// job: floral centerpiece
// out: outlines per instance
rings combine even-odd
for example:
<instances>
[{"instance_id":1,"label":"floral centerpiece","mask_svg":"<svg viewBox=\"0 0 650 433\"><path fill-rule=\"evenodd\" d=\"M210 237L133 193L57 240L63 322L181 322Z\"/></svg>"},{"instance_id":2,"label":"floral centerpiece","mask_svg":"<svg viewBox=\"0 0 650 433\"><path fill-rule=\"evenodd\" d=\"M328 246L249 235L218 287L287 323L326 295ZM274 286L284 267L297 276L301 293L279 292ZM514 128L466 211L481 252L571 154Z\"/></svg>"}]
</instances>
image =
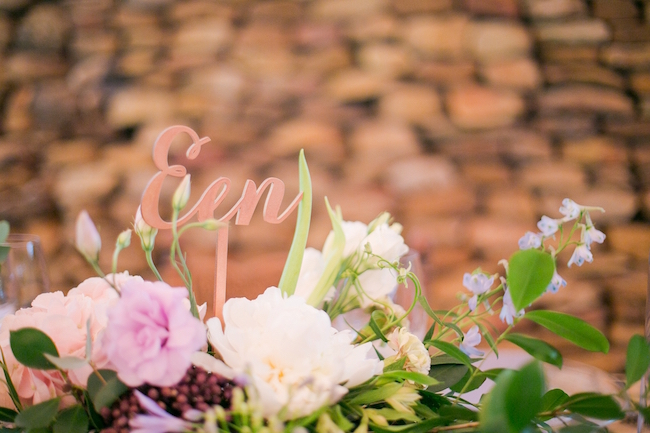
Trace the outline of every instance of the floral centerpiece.
<instances>
[{"instance_id":1,"label":"floral centerpiece","mask_svg":"<svg viewBox=\"0 0 650 433\"><path fill-rule=\"evenodd\" d=\"M559 218L541 217L537 232L528 232L519 240L519 250L503 262L503 274L488 274L479 269L464 275L459 305L445 312L429 305L411 268L399 260L410 250L400 234L401 228L386 212L369 223L343 221L342 212L327 206L333 228L321 250L305 247L311 209L311 187L306 162L301 154L300 171L302 197L294 239L280 283L254 299L230 298L214 318L205 321L205 305L197 304L180 240L186 230L198 227L209 230L224 229L224 223L210 218L180 226L179 217L188 202L191 181L186 175L173 196L171 261L186 287L171 287L162 280L152 257L157 231L137 211L134 228L157 282L117 271L119 252L131 243L131 230L124 231L116 241L111 272L105 274L97 262L102 240L87 213L82 212L77 219L76 246L99 274L67 292L43 293L28 307L4 318L0 330L4 402L0 413L1 431L42 432L354 432L409 433L455 431L509 432L526 431L598 431L598 420L621 419L627 411L646 410L629 404L623 389L618 396L589 393L570 395L559 389L546 389L541 362L561 367L562 355L547 342L512 331L519 321L530 320L587 350L607 352L609 345L602 333L580 319L562 313L529 308L540 296L563 289L568 283L556 272L556 262L569 255L568 266L592 262L591 243L604 241L605 235L593 226L592 213L603 209L579 205L567 198L561 203ZM498 354L498 344L507 339L536 358L519 370L481 368L486 353L477 347L485 339L488 351ZM650 348L643 338L636 335L629 344L625 388L640 380L650 364ZM421 336L410 326L409 316L418 307L429 317ZM405 307L395 303L392 296L399 285L413 289L413 302ZM495 385L478 403L468 401L464 395L487 381ZM501 332L492 324L495 319L502 321Z\"/></svg>"}]
</instances>

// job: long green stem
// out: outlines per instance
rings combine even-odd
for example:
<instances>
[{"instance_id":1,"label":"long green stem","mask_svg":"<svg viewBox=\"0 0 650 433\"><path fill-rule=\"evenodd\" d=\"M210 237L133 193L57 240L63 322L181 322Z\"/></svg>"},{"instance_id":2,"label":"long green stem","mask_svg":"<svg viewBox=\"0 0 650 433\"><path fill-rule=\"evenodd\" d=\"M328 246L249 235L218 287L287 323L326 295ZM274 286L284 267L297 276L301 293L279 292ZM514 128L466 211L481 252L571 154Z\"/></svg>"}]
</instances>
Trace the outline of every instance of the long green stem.
<instances>
[{"instance_id":1,"label":"long green stem","mask_svg":"<svg viewBox=\"0 0 650 433\"><path fill-rule=\"evenodd\" d=\"M152 253L152 249L149 249L145 250L145 255L147 263L150 268L158 280L161 281L163 280L158 270L153 261Z\"/></svg>"},{"instance_id":2,"label":"long green stem","mask_svg":"<svg viewBox=\"0 0 650 433\"><path fill-rule=\"evenodd\" d=\"M190 310L193 316L200 320L200 318L195 296L192 285L192 278L184 256L180 248L178 228L177 222L179 213L179 209L174 209L172 215L172 244L170 250L170 258L173 266L183 281L187 289L190 303ZM179 260L183 268L182 271L178 265ZM178 262L176 257L176 256L178 256Z\"/></svg>"}]
</instances>

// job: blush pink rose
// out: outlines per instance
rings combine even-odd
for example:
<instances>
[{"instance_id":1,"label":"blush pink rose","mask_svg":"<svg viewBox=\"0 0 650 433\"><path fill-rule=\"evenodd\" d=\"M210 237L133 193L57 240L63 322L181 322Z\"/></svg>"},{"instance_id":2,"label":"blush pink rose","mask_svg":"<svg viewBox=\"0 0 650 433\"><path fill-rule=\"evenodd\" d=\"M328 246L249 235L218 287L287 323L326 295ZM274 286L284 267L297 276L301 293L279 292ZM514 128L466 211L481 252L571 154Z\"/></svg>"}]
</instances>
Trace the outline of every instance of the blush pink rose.
<instances>
[{"instance_id":1,"label":"blush pink rose","mask_svg":"<svg viewBox=\"0 0 650 433\"><path fill-rule=\"evenodd\" d=\"M109 321L102 339L102 347L109 359L116 369L119 379L129 386L135 387L145 383L158 386L170 386L179 382L191 365L191 355L206 344L206 329L201 321L193 317L182 302L187 296L187 290L183 288L173 288L162 282L149 282L129 281L122 286L120 299L108 312Z\"/></svg>"},{"instance_id":2,"label":"blush pink rose","mask_svg":"<svg viewBox=\"0 0 650 433\"><path fill-rule=\"evenodd\" d=\"M90 318L90 332L93 345L91 359L98 368L110 368L111 366L99 343L100 337L108 321L106 310L118 300L118 293L103 278L89 278L64 296L62 292L40 294L32 303L32 307L19 310L15 314L4 317L0 330L0 346L4 352L10 374L19 396L24 405L29 406L64 394L65 383L59 372L55 370L49 371L35 370L25 367L16 360L10 348L9 339L10 331L28 327L36 328L47 334L54 342L60 355L84 358L87 335L86 323ZM76 385L84 387L92 370L89 365L75 370L68 371L69 379ZM125 273L116 275L116 280L120 283L131 280L142 281L141 277L133 277ZM3 392L7 393L6 386Z\"/></svg>"}]
</instances>

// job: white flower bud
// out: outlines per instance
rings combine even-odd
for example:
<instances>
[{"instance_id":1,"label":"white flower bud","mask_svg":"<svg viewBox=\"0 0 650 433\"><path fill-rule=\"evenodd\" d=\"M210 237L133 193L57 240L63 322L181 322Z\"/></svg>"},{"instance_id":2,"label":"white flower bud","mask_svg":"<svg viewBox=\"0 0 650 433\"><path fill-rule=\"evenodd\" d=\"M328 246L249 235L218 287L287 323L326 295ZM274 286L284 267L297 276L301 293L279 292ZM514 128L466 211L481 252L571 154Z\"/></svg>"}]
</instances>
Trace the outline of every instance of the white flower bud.
<instances>
[{"instance_id":1,"label":"white flower bud","mask_svg":"<svg viewBox=\"0 0 650 433\"><path fill-rule=\"evenodd\" d=\"M153 249L155 240L158 230L148 225L144 220L142 216L140 206L138 208L135 219L134 226L136 234L140 237L142 247L145 251L149 251Z\"/></svg>"},{"instance_id":2,"label":"white flower bud","mask_svg":"<svg viewBox=\"0 0 650 433\"><path fill-rule=\"evenodd\" d=\"M97 261L101 247L101 238L94 224L87 211L83 210L79 214L76 221L76 249L90 260Z\"/></svg>"},{"instance_id":3,"label":"white flower bud","mask_svg":"<svg viewBox=\"0 0 650 433\"><path fill-rule=\"evenodd\" d=\"M202 222L202 228L212 231L217 230L227 225L226 223L219 221L215 219L209 219Z\"/></svg>"},{"instance_id":4,"label":"white flower bud","mask_svg":"<svg viewBox=\"0 0 650 433\"><path fill-rule=\"evenodd\" d=\"M179 185L174 193L172 200L172 205L175 210L179 210L183 209L189 200L191 188L190 183L190 176L188 173L183 179Z\"/></svg>"},{"instance_id":5,"label":"white flower bud","mask_svg":"<svg viewBox=\"0 0 650 433\"><path fill-rule=\"evenodd\" d=\"M132 230L128 229L120 233L117 239L117 246L119 249L123 249L128 247L130 245Z\"/></svg>"},{"instance_id":6,"label":"white flower bud","mask_svg":"<svg viewBox=\"0 0 650 433\"><path fill-rule=\"evenodd\" d=\"M368 233L370 233L375 230L378 226L385 224L386 224L390 221L391 217L390 213L386 212L383 212L377 217L372 221L370 223L368 226Z\"/></svg>"}]
</instances>

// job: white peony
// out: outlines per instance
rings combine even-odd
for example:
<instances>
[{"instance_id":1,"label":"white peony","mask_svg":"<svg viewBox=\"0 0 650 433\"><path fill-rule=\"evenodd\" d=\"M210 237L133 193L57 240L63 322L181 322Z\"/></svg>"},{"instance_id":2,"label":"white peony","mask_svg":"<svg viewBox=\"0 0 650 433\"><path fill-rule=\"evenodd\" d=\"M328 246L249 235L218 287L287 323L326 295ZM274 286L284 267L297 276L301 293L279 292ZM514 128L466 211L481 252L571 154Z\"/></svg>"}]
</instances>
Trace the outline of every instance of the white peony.
<instances>
[{"instance_id":1,"label":"white peony","mask_svg":"<svg viewBox=\"0 0 650 433\"><path fill-rule=\"evenodd\" d=\"M301 296L284 297L278 288L271 287L256 299L234 298L227 301L223 310L225 332L219 319L213 318L207 322L209 330L208 336L212 345L235 374L248 374L262 401L265 416L277 415L285 419L292 419L312 413L324 405L330 405L340 400L348 388L362 383L383 370L383 364L377 357L370 344L353 345L354 332L334 330L327 314L323 311L307 305Z\"/></svg>"}]
</instances>

